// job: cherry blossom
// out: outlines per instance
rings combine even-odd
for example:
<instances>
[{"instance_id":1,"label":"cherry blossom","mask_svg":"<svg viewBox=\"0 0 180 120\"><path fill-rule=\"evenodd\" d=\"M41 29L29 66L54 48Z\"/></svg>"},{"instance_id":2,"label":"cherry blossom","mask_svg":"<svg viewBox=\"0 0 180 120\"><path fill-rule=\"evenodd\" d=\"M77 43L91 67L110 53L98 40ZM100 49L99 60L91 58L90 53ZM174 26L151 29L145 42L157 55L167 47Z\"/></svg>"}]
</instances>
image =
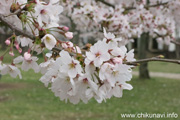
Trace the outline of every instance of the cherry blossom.
<instances>
[{"instance_id":1,"label":"cherry blossom","mask_svg":"<svg viewBox=\"0 0 180 120\"><path fill-rule=\"evenodd\" d=\"M57 42L55 38L51 35L50 34L46 34L41 40L42 40L42 43L43 41L47 49L51 50L56 44Z\"/></svg>"},{"instance_id":2,"label":"cherry blossom","mask_svg":"<svg viewBox=\"0 0 180 120\"><path fill-rule=\"evenodd\" d=\"M35 72L39 72L39 66L36 61L38 60L38 58L30 55L31 54L26 53L25 52L24 57L20 56L16 57L13 62L14 64L18 64L18 63L22 62L21 69L25 71L27 71L32 68Z\"/></svg>"},{"instance_id":3,"label":"cherry blossom","mask_svg":"<svg viewBox=\"0 0 180 120\"><path fill-rule=\"evenodd\" d=\"M10 74L10 76L15 78L17 75L18 75L21 80L22 78L21 73L19 69L15 66L11 65L7 65L3 64L4 65L0 65L0 72L2 75L9 74Z\"/></svg>"},{"instance_id":4,"label":"cherry blossom","mask_svg":"<svg viewBox=\"0 0 180 120\"><path fill-rule=\"evenodd\" d=\"M47 2L39 0L0 0L0 13L1 21L12 29L12 35L7 38L5 42L7 46L7 51L0 58L0 74L4 75L9 74L13 77L17 77L22 78L21 73L17 66L20 64L21 70L26 71L33 69L36 73L40 71L42 75L40 80L46 87L50 88L53 93L63 101L70 102L77 105L80 101L87 103L93 97L99 104L114 96L120 98L123 94L123 90L131 90L133 87L128 83L132 78L132 71L133 65L127 64L136 60L134 57L134 50L128 50L126 47L127 44L140 37L144 33L148 33L152 38L156 39L159 43L168 45L176 38L176 30L179 25L179 11L180 1L178 0L169 1L157 0L150 0L148 4L146 0L105 0L111 4L108 5L96 0L50 0ZM90 38L95 41L90 44L85 45L85 47L74 44L70 39L76 38L72 35L77 35L82 42L82 43ZM10 64L3 64L3 58L8 52L13 62ZM38 64L38 54L43 54L45 61ZM22 50L23 46L28 48L22 56ZM168 2L164 5L153 5L162 2ZM20 55L18 57L14 58L16 51L18 51ZM75 28L66 27L73 25ZM154 6L149 8L148 5Z\"/></svg>"},{"instance_id":5,"label":"cherry blossom","mask_svg":"<svg viewBox=\"0 0 180 120\"><path fill-rule=\"evenodd\" d=\"M109 60L110 59L110 55L108 53L108 44L107 44L103 41L98 41L98 42L94 44L95 45L90 48L90 52L86 52L86 57L87 55L86 61L93 62L96 67L100 67L100 65L104 62ZM88 64L87 62L86 64Z\"/></svg>"}]
</instances>

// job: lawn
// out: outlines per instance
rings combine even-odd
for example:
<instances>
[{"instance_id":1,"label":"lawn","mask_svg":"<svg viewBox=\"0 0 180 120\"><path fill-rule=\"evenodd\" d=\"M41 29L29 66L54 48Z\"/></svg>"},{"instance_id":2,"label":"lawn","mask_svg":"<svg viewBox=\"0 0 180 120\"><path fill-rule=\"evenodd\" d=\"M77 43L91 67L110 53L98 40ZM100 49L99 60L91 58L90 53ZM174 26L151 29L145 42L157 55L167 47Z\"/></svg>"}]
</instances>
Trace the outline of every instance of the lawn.
<instances>
[{"instance_id":1,"label":"lawn","mask_svg":"<svg viewBox=\"0 0 180 120\"><path fill-rule=\"evenodd\" d=\"M30 71L23 74L23 79L21 80L12 78L8 75L2 77L0 81L0 120L111 120L127 120L122 118L121 115L123 113L129 113L133 114L138 113L167 113L165 112L172 113L174 112L180 115L180 93L179 95L180 87L180 80L176 80L161 78L154 78L150 80L139 80L136 77L130 82L134 87L132 91L124 91L123 98L113 98L106 101L99 105L95 100L91 100L88 104L80 103L77 105L75 105L61 101L56 97L53 94L49 89L44 87L42 83L38 81L40 74L35 74L31 71ZM135 118L127 119L130 120L140 120ZM172 118L168 119L162 119L165 120L173 120ZM142 120L148 120L147 118ZM180 118L174 120L179 120ZM154 118L150 120L155 120Z\"/></svg>"}]
</instances>

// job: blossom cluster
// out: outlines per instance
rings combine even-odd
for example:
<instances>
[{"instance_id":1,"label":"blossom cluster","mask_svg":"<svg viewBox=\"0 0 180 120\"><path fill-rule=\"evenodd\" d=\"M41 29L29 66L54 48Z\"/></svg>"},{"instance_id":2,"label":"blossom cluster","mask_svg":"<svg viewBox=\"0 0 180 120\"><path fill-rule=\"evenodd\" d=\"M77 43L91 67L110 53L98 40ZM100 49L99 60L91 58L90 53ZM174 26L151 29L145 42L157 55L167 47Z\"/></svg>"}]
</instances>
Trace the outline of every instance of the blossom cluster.
<instances>
[{"instance_id":1,"label":"blossom cluster","mask_svg":"<svg viewBox=\"0 0 180 120\"><path fill-rule=\"evenodd\" d=\"M68 1L62 1L62 5L65 6L65 11L69 12L64 14L68 14L76 25L76 29L83 32L82 34L86 32L93 31L101 31L101 28L104 27L109 31L119 36L123 37L124 43L129 43L126 41L132 41L133 38L138 38L141 34L145 32L150 34L153 38L157 38L157 40L169 45L170 41L174 40L176 31L175 32L176 27L176 23L179 22L177 13L179 13L177 9L179 8L180 2L179 0L168 1L168 0L164 1L160 0L149 0L149 4L147 0L105 0L108 2L115 6L114 7L105 5L100 2L90 0L86 0L78 1L80 0ZM154 5L162 3L167 3L165 2L170 2L164 5L161 5L148 8L145 6L150 5ZM94 34L91 35L94 36Z\"/></svg>"},{"instance_id":2,"label":"blossom cluster","mask_svg":"<svg viewBox=\"0 0 180 120\"><path fill-rule=\"evenodd\" d=\"M97 0L50 0L46 2L42 0L0 0L0 20L11 28L13 33L10 37L5 40L5 44L7 45L7 49L4 54L0 58L0 74L4 75L9 74L13 77L18 77L22 79L21 70L26 71L33 69L36 73L41 72L43 76L39 79L45 86L50 88L54 94L60 98L60 100L70 101L72 103L76 104L82 101L86 104L92 97L100 103L114 96L117 97L122 97L123 89L131 90L132 86L128 83L132 77L132 69L134 66L126 63L134 61L134 50L128 51L125 45L134 38L139 37L142 33L147 32L153 37L158 39L158 41L168 44L175 38L175 31L178 18L176 14L175 10L179 9L180 2L178 0L170 1L166 4L151 8L147 8L147 0L105 0L114 5L114 7L105 5ZM95 33L102 32L104 37L93 45L87 44L85 49L74 44L69 40L73 38L73 33L69 31L69 28L62 23L61 18L67 18L67 15L76 26L75 30L81 33L91 32ZM12 58L12 64L4 64L3 59L7 52ZM38 64L38 54L44 54L45 62ZM159 0L152 0L148 5L163 2ZM22 53L22 47L27 47L28 49ZM14 51L16 51L21 55L15 57ZM50 52L45 55L45 51L52 51ZM92 37L98 37L93 34ZM66 40L59 39L62 38Z\"/></svg>"},{"instance_id":3,"label":"blossom cluster","mask_svg":"<svg viewBox=\"0 0 180 120\"><path fill-rule=\"evenodd\" d=\"M90 48L84 55L80 55L71 56L67 51L63 50L59 53L59 56L55 60L50 57L48 61L40 64L41 70L44 75L39 79L47 86L51 85L50 89L54 92L55 96L57 96L62 100L68 101L68 100L72 103L77 104L81 99L85 103L87 103L89 99L94 98L100 103L105 100L113 96L118 97L122 97L122 93L123 89L131 90L132 86L126 82L131 80L132 76L131 69L134 66L125 64L125 62L134 61L134 55L133 50L127 52L126 46L120 45L119 47L118 42L122 40L119 38L115 38L114 34L108 33L107 34L104 28L104 34L105 38L102 40L100 40L92 46Z\"/></svg>"}]
</instances>

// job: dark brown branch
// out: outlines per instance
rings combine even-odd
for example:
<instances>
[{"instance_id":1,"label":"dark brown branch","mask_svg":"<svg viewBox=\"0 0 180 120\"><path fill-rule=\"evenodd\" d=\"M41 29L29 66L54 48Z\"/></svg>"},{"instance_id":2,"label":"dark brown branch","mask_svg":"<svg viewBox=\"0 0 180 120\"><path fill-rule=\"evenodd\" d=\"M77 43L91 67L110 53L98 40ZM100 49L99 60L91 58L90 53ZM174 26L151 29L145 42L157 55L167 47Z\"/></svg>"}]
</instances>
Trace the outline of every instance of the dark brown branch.
<instances>
[{"instance_id":1,"label":"dark brown branch","mask_svg":"<svg viewBox=\"0 0 180 120\"><path fill-rule=\"evenodd\" d=\"M24 30L22 30L18 28L14 25L6 20L5 16L1 14L0 15L0 21L9 27L12 31L22 35L29 38L33 40L35 39L35 36L28 32Z\"/></svg>"},{"instance_id":2,"label":"dark brown branch","mask_svg":"<svg viewBox=\"0 0 180 120\"><path fill-rule=\"evenodd\" d=\"M156 61L166 62L173 63L180 64L180 60L168 59L164 59L156 57L152 57L154 58L149 58L135 61L129 62L127 62L123 63L129 65L133 65L137 66L138 64L147 62Z\"/></svg>"},{"instance_id":3,"label":"dark brown branch","mask_svg":"<svg viewBox=\"0 0 180 120\"><path fill-rule=\"evenodd\" d=\"M115 6L114 5L103 0L97 0L95 1L100 2L108 6L115 8Z\"/></svg>"},{"instance_id":4,"label":"dark brown branch","mask_svg":"<svg viewBox=\"0 0 180 120\"><path fill-rule=\"evenodd\" d=\"M62 50L64 49L57 47L55 47L51 50L58 53Z\"/></svg>"},{"instance_id":5,"label":"dark brown branch","mask_svg":"<svg viewBox=\"0 0 180 120\"><path fill-rule=\"evenodd\" d=\"M151 5L145 5L144 8L149 9L147 8L153 7L157 7L162 5L166 5L170 2L166 2L162 3L159 3ZM95 1L100 2L108 6L115 8L115 5L111 4L112 3L107 2L104 0L97 0ZM126 11L136 9L136 7L126 7L125 10L128 10Z\"/></svg>"},{"instance_id":6,"label":"dark brown branch","mask_svg":"<svg viewBox=\"0 0 180 120\"><path fill-rule=\"evenodd\" d=\"M180 42L174 41L176 40L171 40L171 42L179 46L180 46Z\"/></svg>"},{"instance_id":7,"label":"dark brown branch","mask_svg":"<svg viewBox=\"0 0 180 120\"><path fill-rule=\"evenodd\" d=\"M165 3L161 3L150 5L145 5L144 8L148 9L148 8L161 6L162 5L166 5L170 2L163 2ZM137 9L136 8L136 7L128 7L124 9L128 11L129 10Z\"/></svg>"}]
</instances>

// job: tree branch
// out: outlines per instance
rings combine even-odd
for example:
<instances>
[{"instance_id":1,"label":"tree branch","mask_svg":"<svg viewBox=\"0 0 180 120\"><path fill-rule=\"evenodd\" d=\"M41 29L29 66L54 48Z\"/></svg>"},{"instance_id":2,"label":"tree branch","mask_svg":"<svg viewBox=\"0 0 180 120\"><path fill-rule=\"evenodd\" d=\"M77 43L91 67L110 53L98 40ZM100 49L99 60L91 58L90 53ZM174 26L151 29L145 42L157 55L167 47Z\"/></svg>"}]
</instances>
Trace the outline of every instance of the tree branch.
<instances>
[{"instance_id":1,"label":"tree branch","mask_svg":"<svg viewBox=\"0 0 180 120\"><path fill-rule=\"evenodd\" d=\"M152 57L154 58L149 58L135 61L129 62L127 62L123 63L129 65L133 65L137 66L138 64L147 62L156 61L166 62L173 63L180 64L180 60L166 59L159 58L157 57Z\"/></svg>"},{"instance_id":2,"label":"tree branch","mask_svg":"<svg viewBox=\"0 0 180 120\"><path fill-rule=\"evenodd\" d=\"M33 40L35 39L35 36L28 32L24 30L22 30L18 28L14 25L6 20L6 17L4 15L0 14L0 21L6 25L14 32L16 32L20 34Z\"/></svg>"},{"instance_id":3,"label":"tree branch","mask_svg":"<svg viewBox=\"0 0 180 120\"><path fill-rule=\"evenodd\" d=\"M171 40L171 42L179 46L180 46L180 42L174 41L175 40Z\"/></svg>"},{"instance_id":4,"label":"tree branch","mask_svg":"<svg viewBox=\"0 0 180 120\"><path fill-rule=\"evenodd\" d=\"M162 3L159 3L151 5L145 5L144 8L149 9L147 8L153 7L157 7L161 5L166 5L170 2L166 2ZM100 2L108 6L115 8L115 5L111 4L112 3L107 2L104 0L97 0L95 1ZM127 8L123 8L128 11L131 10L136 9L136 7L125 7Z\"/></svg>"},{"instance_id":5,"label":"tree branch","mask_svg":"<svg viewBox=\"0 0 180 120\"><path fill-rule=\"evenodd\" d=\"M115 6L114 5L103 0L97 0L95 1L100 2L108 6L115 8Z\"/></svg>"},{"instance_id":6,"label":"tree branch","mask_svg":"<svg viewBox=\"0 0 180 120\"><path fill-rule=\"evenodd\" d=\"M162 5L166 5L170 2L165 2L163 3L159 3L151 5L145 5L144 8L148 9L148 8L161 6ZM129 10L137 9L136 8L136 7L128 7L124 9L128 11Z\"/></svg>"}]
</instances>

